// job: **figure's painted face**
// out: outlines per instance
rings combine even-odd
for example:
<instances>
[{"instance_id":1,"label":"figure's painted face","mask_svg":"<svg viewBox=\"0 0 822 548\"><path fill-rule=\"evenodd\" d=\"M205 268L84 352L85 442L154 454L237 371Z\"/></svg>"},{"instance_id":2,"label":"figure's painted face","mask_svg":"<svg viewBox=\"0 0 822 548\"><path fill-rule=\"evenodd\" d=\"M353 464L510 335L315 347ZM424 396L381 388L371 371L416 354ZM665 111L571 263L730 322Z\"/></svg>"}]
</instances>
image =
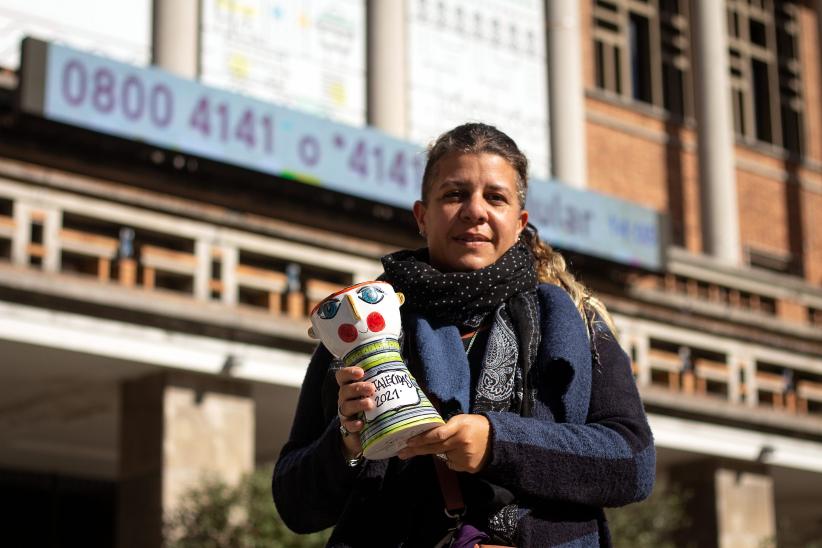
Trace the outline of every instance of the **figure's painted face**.
<instances>
[{"instance_id":1,"label":"figure's painted face","mask_svg":"<svg viewBox=\"0 0 822 548\"><path fill-rule=\"evenodd\" d=\"M404 301L403 293L395 293L391 285L385 282L369 281L346 288L329 296L315 306L310 313L310 320L313 326L308 330L311 337L320 339L329 351L337 358L341 358L356 347L376 339L390 338L399 339L401 324L399 308Z\"/></svg>"}]
</instances>

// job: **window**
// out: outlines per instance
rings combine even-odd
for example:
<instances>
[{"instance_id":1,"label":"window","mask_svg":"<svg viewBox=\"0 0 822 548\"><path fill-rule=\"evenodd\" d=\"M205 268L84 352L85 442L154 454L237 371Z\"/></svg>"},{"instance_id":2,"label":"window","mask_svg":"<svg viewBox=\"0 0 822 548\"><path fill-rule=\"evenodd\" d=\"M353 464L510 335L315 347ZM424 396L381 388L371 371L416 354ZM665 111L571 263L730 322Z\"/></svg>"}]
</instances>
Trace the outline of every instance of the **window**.
<instances>
[{"instance_id":1,"label":"window","mask_svg":"<svg viewBox=\"0 0 822 548\"><path fill-rule=\"evenodd\" d=\"M802 150L802 110L800 68L797 47L797 6L791 1L759 0L727 0L729 53L734 122L736 133L744 138L774 144L799 155Z\"/></svg>"},{"instance_id":2,"label":"window","mask_svg":"<svg viewBox=\"0 0 822 548\"><path fill-rule=\"evenodd\" d=\"M691 114L689 64L687 2L683 0L594 0L593 22L596 86L601 89L628 99L657 106L681 117Z\"/></svg>"}]
</instances>

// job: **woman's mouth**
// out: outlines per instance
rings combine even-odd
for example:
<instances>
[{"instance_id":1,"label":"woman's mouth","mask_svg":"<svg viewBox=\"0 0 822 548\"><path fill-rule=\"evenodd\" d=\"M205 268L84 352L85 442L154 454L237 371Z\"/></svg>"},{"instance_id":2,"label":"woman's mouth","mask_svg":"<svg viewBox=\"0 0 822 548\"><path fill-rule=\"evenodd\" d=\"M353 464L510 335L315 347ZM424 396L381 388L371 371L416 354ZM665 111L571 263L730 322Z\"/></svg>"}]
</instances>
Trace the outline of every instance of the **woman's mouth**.
<instances>
[{"instance_id":1,"label":"woman's mouth","mask_svg":"<svg viewBox=\"0 0 822 548\"><path fill-rule=\"evenodd\" d=\"M471 247L477 247L486 244L490 243L490 239L484 235L478 234L463 234L453 238L457 243Z\"/></svg>"}]
</instances>

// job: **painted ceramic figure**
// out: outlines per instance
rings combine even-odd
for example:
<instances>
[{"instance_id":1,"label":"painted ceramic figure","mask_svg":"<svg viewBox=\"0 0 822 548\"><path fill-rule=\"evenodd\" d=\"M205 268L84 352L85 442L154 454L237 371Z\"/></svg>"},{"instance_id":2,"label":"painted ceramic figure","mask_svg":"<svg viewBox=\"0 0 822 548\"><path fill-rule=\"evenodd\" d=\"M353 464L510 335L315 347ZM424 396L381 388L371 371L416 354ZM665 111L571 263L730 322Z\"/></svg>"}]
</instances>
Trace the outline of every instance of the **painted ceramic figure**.
<instances>
[{"instance_id":1,"label":"painted ceramic figure","mask_svg":"<svg viewBox=\"0 0 822 548\"><path fill-rule=\"evenodd\" d=\"M326 348L346 366L359 366L366 372L363 380L372 382L376 390L374 397L375 408L364 413L365 426L360 434L364 457L372 460L390 458L403 449L408 438L442 424L442 419L408 370L400 354L399 336L401 329L400 307L404 301L403 293L395 293L391 285L385 282L369 281L346 288L329 296L315 306L310 315L312 326L309 330L309 335L322 341Z\"/></svg>"}]
</instances>

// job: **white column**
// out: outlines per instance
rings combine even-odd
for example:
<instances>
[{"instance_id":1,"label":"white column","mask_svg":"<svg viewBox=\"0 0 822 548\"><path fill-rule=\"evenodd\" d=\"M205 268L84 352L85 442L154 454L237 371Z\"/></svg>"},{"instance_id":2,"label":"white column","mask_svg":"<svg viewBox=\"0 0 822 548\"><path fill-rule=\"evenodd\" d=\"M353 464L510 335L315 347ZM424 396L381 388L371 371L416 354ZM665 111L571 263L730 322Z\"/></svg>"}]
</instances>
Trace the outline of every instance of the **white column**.
<instances>
[{"instance_id":1,"label":"white column","mask_svg":"<svg viewBox=\"0 0 822 548\"><path fill-rule=\"evenodd\" d=\"M48 209L45 213L45 217L43 225L43 243L45 251L45 255L43 259L43 269L48 272L58 272L61 268L61 256L60 231L62 224L62 211L55 209Z\"/></svg>"},{"instance_id":2,"label":"white column","mask_svg":"<svg viewBox=\"0 0 822 548\"><path fill-rule=\"evenodd\" d=\"M580 8L577 0L547 0L546 5L548 66L548 81L551 137L551 158L554 177L564 183L577 188L584 188L587 184L584 87L583 83L580 20Z\"/></svg>"},{"instance_id":3,"label":"white column","mask_svg":"<svg viewBox=\"0 0 822 548\"><path fill-rule=\"evenodd\" d=\"M195 241L195 248L196 268L194 278L194 295L197 300L210 300L210 291L209 287L211 278L212 248L210 243L202 240Z\"/></svg>"},{"instance_id":4,"label":"white column","mask_svg":"<svg viewBox=\"0 0 822 548\"><path fill-rule=\"evenodd\" d=\"M153 0L153 36L152 40L153 54L153 63L162 68L179 76L192 79L196 79L198 75L199 59L199 0Z\"/></svg>"},{"instance_id":5,"label":"white column","mask_svg":"<svg viewBox=\"0 0 822 548\"><path fill-rule=\"evenodd\" d=\"M229 306L235 306L238 301L238 288L236 271L238 264L239 255L237 247L229 245L221 245L221 277L223 290L222 297L223 303Z\"/></svg>"},{"instance_id":6,"label":"white column","mask_svg":"<svg viewBox=\"0 0 822 548\"><path fill-rule=\"evenodd\" d=\"M734 158L734 137L732 120L725 2L713 0L696 0L693 4L695 43L695 95L701 189L703 249L707 253L728 264L740 264L740 243L738 210Z\"/></svg>"},{"instance_id":7,"label":"white column","mask_svg":"<svg viewBox=\"0 0 822 548\"><path fill-rule=\"evenodd\" d=\"M407 134L406 59L406 0L369 0L367 5L368 39L368 124L399 138L405 138Z\"/></svg>"},{"instance_id":8,"label":"white column","mask_svg":"<svg viewBox=\"0 0 822 548\"><path fill-rule=\"evenodd\" d=\"M31 238L31 210L30 206L17 200L14 205L13 216L15 227L12 240L12 246L11 253L12 263L18 266L28 266L29 262L28 248Z\"/></svg>"},{"instance_id":9,"label":"white column","mask_svg":"<svg viewBox=\"0 0 822 548\"><path fill-rule=\"evenodd\" d=\"M650 351L650 338L644 330L638 329L635 332L636 363L638 370L638 377L637 381L640 386L648 386L651 382L651 374L649 353Z\"/></svg>"}]
</instances>

